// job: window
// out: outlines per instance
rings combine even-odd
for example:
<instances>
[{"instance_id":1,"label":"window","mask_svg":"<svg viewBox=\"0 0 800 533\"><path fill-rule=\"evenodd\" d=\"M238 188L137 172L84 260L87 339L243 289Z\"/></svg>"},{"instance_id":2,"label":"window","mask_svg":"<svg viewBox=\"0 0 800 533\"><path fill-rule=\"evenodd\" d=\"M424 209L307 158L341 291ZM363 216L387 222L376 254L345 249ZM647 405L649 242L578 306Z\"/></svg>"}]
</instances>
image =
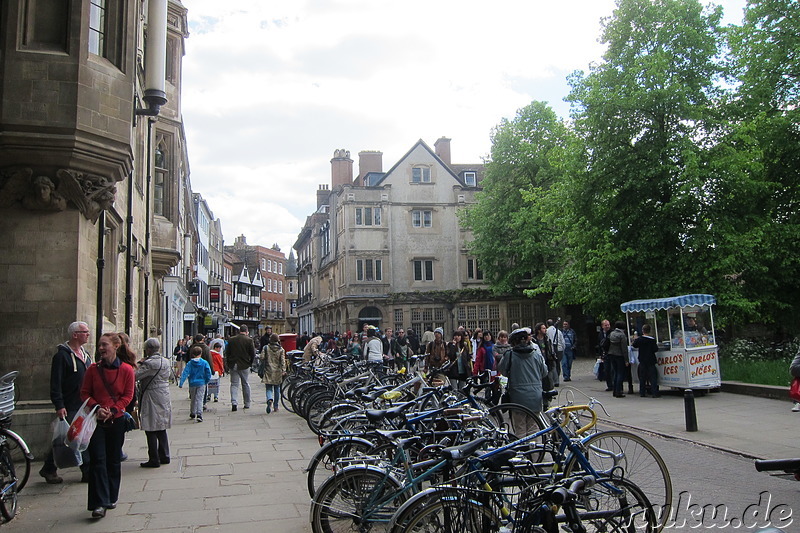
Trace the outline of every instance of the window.
<instances>
[{"instance_id":1,"label":"window","mask_svg":"<svg viewBox=\"0 0 800 533\"><path fill-rule=\"evenodd\" d=\"M464 172L464 181L466 186L472 187L476 186L476 172L470 171L466 171L468 172Z\"/></svg>"},{"instance_id":2,"label":"window","mask_svg":"<svg viewBox=\"0 0 800 533\"><path fill-rule=\"evenodd\" d=\"M278 265L278 273L282 275L283 273L283 264L279 262Z\"/></svg>"},{"instance_id":3,"label":"window","mask_svg":"<svg viewBox=\"0 0 800 533\"><path fill-rule=\"evenodd\" d=\"M124 4L121 0L91 0L89 10L89 20L88 51L92 54L105 58L118 68L122 66L122 36Z\"/></svg>"},{"instance_id":4,"label":"window","mask_svg":"<svg viewBox=\"0 0 800 533\"><path fill-rule=\"evenodd\" d=\"M170 155L168 147L168 142L165 136L158 135L154 158L154 163L155 169L153 183L153 206L154 214L166 217L169 217L169 201L170 197L169 192L170 173L169 169L170 159Z\"/></svg>"},{"instance_id":5,"label":"window","mask_svg":"<svg viewBox=\"0 0 800 533\"><path fill-rule=\"evenodd\" d=\"M412 210L412 223L413 227L432 227L432 211L428 210Z\"/></svg>"},{"instance_id":6,"label":"window","mask_svg":"<svg viewBox=\"0 0 800 533\"><path fill-rule=\"evenodd\" d=\"M263 258L261 258L261 270L264 271L267 269L266 262L267 261Z\"/></svg>"},{"instance_id":7,"label":"window","mask_svg":"<svg viewBox=\"0 0 800 533\"><path fill-rule=\"evenodd\" d=\"M278 283L278 288L277 292L280 294L283 294L283 282L279 280L277 283Z\"/></svg>"},{"instance_id":8,"label":"window","mask_svg":"<svg viewBox=\"0 0 800 533\"><path fill-rule=\"evenodd\" d=\"M358 226L381 226L381 207L355 207L355 224Z\"/></svg>"},{"instance_id":9,"label":"window","mask_svg":"<svg viewBox=\"0 0 800 533\"><path fill-rule=\"evenodd\" d=\"M364 260L360 259L356 261L356 276L358 281L382 281L382 260L376 260L368 259Z\"/></svg>"},{"instance_id":10,"label":"window","mask_svg":"<svg viewBox=\"0 0 800 533\"><path fill-rule=\"evenodd\" d=\"M479 267L476 259L467 259L467 278L471 280L483 280L483 272Z\"/></svg>"},{"instance_id":11,"label":"window","mask_svg":"<svg viewBox=\"0 0 800 533\"><path fill-rule=\"evenodd\" d=\"M433 281L433 260L413 260L414 276L414 281Z\"/></svg>"},{"instance_id":12,"label":"window","mask_svg":"<svg viewBox=\"0 0 800 533\"><path fill-rule=\"evenodd\" d=\"M428 167L414 167L412 170L412 183L430 183L431 179L430 168Z\"/></svg>"}]
</instances>

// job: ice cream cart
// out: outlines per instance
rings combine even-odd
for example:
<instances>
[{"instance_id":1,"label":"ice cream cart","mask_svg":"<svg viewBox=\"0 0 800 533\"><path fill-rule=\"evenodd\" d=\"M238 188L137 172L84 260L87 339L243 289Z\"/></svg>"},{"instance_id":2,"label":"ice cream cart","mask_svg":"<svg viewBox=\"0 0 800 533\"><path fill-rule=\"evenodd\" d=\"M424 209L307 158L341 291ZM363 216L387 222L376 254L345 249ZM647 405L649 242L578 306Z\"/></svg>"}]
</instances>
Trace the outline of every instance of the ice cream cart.
<instances>
[{"instance_id":1,"label":"ice cream cart","mask_svg":"<svg viewBox=\"0 0 800 533\"><path fill-rule=\"evenodd\" d=\"M712 307L716 302L714 295L700 294L690 294L674 297L631 301L621 304L621 310L625 312L629 331L641 335L641 327L645 322L650 324L651 332L658 344L657 363L660 386L689 389L709 389L721 387L718 352L714 328Z\"/></svg>"}]
</instances>

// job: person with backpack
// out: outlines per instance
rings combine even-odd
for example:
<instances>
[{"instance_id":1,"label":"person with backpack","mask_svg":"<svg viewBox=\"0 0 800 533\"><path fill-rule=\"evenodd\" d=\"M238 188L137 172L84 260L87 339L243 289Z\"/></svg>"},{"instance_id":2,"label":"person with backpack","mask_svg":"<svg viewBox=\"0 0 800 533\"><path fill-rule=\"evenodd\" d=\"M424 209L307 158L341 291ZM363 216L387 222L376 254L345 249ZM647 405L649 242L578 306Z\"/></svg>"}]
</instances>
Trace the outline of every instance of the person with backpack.
<instances>
[{"instance_id":1,"label":"person with backpack","mask_svg":"<svg viewBox=\"0 0 800 533\"><path fill-rule=\"evenodd\" d=\"M628 343L627 336L625 332L625 323L618 320L615 324L615 329L609 334L608 341L608 357L611 361L611 365L614 371L614 382L613 393L614 397L619 398L626 397L623 393L623 384L626 374L626 369L630 364L628 358Z\"/></svg>"},{"instance_id":2,"label":"person with backpack","mask_svg":"<svg viewBox=\"0 0 800 533\"><path fill-rule=\"evenodd\" d=\"M285 352L280 342L279 336L273 333L270 337L269 342L262 350L260 357L259 374L261 381L265 386L266 394L266 413L269 414L273 411L278 412L281 394L281 386L283 379L286 375L288 368Z\"/></svg>"}]
</instances>

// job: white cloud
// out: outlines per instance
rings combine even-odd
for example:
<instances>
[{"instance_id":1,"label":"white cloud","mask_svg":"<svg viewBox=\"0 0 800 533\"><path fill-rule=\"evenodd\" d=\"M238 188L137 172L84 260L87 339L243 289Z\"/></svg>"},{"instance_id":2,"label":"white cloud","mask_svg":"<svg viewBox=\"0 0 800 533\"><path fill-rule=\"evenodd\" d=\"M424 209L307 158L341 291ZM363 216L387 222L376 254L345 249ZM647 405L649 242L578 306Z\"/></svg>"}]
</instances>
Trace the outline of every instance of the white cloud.
<instances>
[{"instance_id":1,"label":"white cloud","mask_svg":"<svg viewBox=\"0 0 800 533\"><path fill-rule=\"evenodd\" d=\"M548 101L561 115L566 115L567 74L597 60L603 51L599 42L600 18L612 14L614 0L563 0L555 3L538 0L452 0L391 2L378 0L193 0L185 3L189 11L190 30L183 70L183 107L193 188L205 197L214 212L222 220L226 243L243 232L249 242L270 246L276 241L287 254L307 216L315 210L317 184L330 183L330 159L336 148L347 148L353 155L362 150L382 150L387 169L420 138L431 144L440 136L451 137L454 163L477 162L490 151L490 129L534 99ZM721 3L739 14L745 0L726 0Z\"/></svg>"}]
</instances>

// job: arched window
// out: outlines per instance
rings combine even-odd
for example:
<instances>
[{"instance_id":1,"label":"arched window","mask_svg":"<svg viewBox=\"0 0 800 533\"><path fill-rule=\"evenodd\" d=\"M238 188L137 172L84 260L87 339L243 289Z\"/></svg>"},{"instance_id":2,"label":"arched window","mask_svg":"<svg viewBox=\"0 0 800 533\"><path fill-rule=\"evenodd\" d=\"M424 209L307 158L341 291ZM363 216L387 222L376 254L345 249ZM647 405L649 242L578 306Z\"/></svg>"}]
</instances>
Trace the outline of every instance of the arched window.
<instances>
[{"instance_id":1,"label":"arched window","mask_svg":"<svg viewBox=\"0 0 800 533\"><path fill-rule=\"evenodd\" d=\"M154 164L155 168L153 182L153 210L154 214L168 218L170 217L169 190L170 192L169 184L171 183L170 160L171 160L169 147L167 139L164 135L158 135L154 155Z\"/></svg>"}]
</instances>

